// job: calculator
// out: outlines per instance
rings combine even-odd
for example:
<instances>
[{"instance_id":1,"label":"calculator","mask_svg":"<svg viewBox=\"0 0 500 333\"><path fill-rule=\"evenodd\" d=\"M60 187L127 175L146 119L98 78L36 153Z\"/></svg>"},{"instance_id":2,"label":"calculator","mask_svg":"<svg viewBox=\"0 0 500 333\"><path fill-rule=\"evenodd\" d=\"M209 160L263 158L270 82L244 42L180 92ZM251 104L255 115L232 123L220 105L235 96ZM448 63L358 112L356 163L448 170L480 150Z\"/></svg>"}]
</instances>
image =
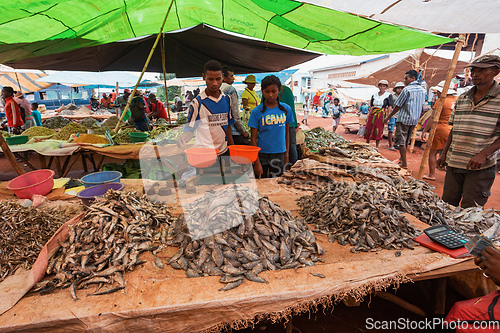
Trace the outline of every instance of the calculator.
<instances>
[{"instance_id":1,"label":"calculator","mask_svg":"<svg viewBox=\"0 0 500 333\"><path fill-rule=\"evenodd\" d=\"M463 235L455 232L445 225L437 225L431 227L424 230L425 234L433 241L449 249L456 249L465 246L469 239Z\"/></svg>"}]
</instances>

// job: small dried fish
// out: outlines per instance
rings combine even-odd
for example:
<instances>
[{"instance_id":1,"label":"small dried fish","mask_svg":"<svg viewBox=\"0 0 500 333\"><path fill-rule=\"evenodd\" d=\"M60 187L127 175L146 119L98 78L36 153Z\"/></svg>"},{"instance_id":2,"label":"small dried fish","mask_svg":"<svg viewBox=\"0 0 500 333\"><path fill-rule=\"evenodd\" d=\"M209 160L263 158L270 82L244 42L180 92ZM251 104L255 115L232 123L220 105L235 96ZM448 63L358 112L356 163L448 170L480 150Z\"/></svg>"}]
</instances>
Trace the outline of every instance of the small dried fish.
<instances>
[{"instance_id":1,"label":"small dried fish","mask_svg":"<svg viewBox=\"0 0 500 333\"><path fill-rule=\"evenodd\" d=\"M123 273L132 269L146 262L138 259L141 253L147 251L156 251L166 239L164 230L167 229L166 234L173 235L171 228L175 220L164 205L152 202L144 195L139 195L134 192L120 192L110 191L102 198L97 198L89 208L88 213L76 224L69 229L69 238L49 261L52 273L56 273L56 277L52 281L57 287L61 287L65 280L72 284L71 292L74 300L78 300L75 290L85 288L92 284L100 284L97 290L89 295L102 295L112 293L125 288ZM156 257L154 263L157 267L164 268L163 263L160 258ZM101 291L101 287L106 284L110 284L109 288ZM183 266L179 265L179 269L187 269L187 265Z\"/></svg>"},{"instance_id":2,"label":"small dried fish","mask_svg":"<svg viewBox=\"0 0 500 333\"><path fill-rule=\"evenodd\" d=\"M323 249L316 241L313 234L306 225L299 221L295 221L291 213L283 209L265 197L259 198L259 192L239 185L210 193L192 203L187 209L188 215L179 217L176 229L184 231L175 237L174 245L181 247L169 262L173 268L186 270L187 277L218 275L222 276L219 282L227 284L220 291L227 291L240 285L244 279L260 283L269 283L257 275L266 270L290 269L304 266L300 261L307 261L308 265L314 265L313 257L322 253ZM214 220L205 220L207 216L212 216ZM204 237L196 239L200 234ZM308 252L302 252L307 247ZM221 214L226 218L221 218Z\"/></svg>"},{"instance_id":3,"label":"small dried fish","mask_svg":"<svg viewBox=\"0 0 500 333\"><path fill-rule=\"evenodd\" d=\"M32 266L39 254L45 244L68 218L64 212L53 209L41 209L30 207L25 207L14 201L0 201L0 282L15 272L20 267L30 270Z\"/></svg>"},{"instance_id":4,"label":"small dried fish","mask_svg":"<svg viewBox=\"0 0 500 333\"><path fill-rule=\"evenodd\" d=\"M325 278L327 277L323 274L319 273L315 273L311 272L310 274L316 277L321 278Z\"/></svg>"}]
</instances>

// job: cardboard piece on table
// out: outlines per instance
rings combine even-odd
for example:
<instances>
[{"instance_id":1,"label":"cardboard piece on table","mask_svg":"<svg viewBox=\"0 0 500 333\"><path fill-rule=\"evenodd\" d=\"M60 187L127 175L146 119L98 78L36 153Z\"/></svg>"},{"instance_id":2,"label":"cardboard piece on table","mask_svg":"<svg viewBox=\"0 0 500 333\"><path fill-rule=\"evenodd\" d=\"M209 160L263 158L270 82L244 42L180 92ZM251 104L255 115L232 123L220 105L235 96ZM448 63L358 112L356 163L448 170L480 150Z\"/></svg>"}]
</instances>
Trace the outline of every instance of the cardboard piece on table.
<instances>
[{"instance_id":1,"label":"cardboard piece on table","mask_svg":"<svg viewBox=\"0 0 500 333\"><path fill-rule=\"evenodd\" d=\"M464 247L463 247L456 249L449 249L433 241L424 233L414 239L415 241L424 246L436 251L446 254L450 255L451 257L455 259L459 256L468 253L468 250Z\"/></svg>"}]
</instances>

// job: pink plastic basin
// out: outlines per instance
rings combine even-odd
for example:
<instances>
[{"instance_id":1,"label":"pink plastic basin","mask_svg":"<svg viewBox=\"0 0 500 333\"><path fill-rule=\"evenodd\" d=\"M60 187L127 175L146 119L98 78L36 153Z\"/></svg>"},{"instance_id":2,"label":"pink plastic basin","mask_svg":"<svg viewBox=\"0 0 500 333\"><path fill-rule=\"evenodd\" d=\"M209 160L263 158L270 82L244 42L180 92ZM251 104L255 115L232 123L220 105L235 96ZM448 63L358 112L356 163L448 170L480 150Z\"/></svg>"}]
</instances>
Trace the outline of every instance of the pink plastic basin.
<instances>
[{"instance_id":1,"label":"pink plastic basin","mask_svg":"<svg viewBox=\"0 0 500 333\"><path fill-rule=\"evenodd\" d=\"M258 157L258 152L262 149L254 146L242 145L229 145L230 156L233 162L240 164L249 164L255 162Z\"/></svg>"},{"instance_id":2,"label":"pink plastic basin","mask_svg":"<svg viewBox=\"0 0 500 333\"><path fill-rule=\"evenodd\" d=\"M24 199L31 199L34 194L45 195L51 192L54 185L53 177L55 173L51 170L47 169L40 170L36 170L19 176L10 181L6 189L13 191L15 195L19 198Z\"/></svg>"}]
</instances>

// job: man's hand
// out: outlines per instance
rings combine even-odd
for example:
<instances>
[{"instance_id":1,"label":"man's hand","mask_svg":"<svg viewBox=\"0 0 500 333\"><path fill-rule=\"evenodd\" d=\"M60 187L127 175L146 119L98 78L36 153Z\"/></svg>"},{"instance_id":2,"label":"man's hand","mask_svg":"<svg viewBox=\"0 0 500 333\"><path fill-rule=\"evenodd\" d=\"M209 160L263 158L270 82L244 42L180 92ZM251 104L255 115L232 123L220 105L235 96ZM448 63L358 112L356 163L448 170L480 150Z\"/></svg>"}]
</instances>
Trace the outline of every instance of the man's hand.
<instances>
[{"instance_id":1,"label":"man's hand","mask_svg":"<svg viewBox=\"0 0 500 333\"><path fill-rule=\"evenodd\" d=\"M485 154L481 152L471 158L467 166L467 169L471 169L472 170L480 168L486 161L486 160L488 156Z\"/></svg>"},{"instance_id":2,"label":"man's hand","mask_svg":"<svg viewBox=\"0 0 500 333\"><path fill-rule=\"evenodd\" d=\"M181 147L185 145L190 141L193 136L193 133L189 132L183 132L179 138L178 137L177 146L180 147Z\"/></svg>"},{"instance_id":3,"label":"man's hand","mask_svg":"<svg viewBox=\"0 0 500 333\"><path fill-rule=\"evenodd\" d=\"M254 172L256 176L260 180L263 173L263 169L262 166L258 160L254 163L253 169L254 167Z\"/></svg>"},{"instance_id":4,"label":"man's hand","mask_svg":"<svg viewBox=\"0 0 500 333\"><path fill-rule=\"evenodd\" d=\"M245 131L242 133L243 137L248 138L250 136L248 132L246 131Z\"/></svg>"},{"instance_id":5,"label":"man's hand","mask_svg":"<svg viewBox=\"0 0 500 333\"><path fill-rule=\"evenodd\" d=\"M500 285L500 252L495 249L496 248L491 247L487 247L480 253L484 258L479 257L475 258L474 262L485 275L492 279L492 280L496 285Z\"/></svg>"},{"instance_id":6,"label":"man's hand","mask_svg":"<svg viewBox=\"0 0 500 333\"><path fill-rule=\"evenodd\" d=\"M441 155L437 161L436 164L437 162L437 167L443 169L445 168L446 164L446 154L441 154Z\"/></svg>"}]
</instances>

